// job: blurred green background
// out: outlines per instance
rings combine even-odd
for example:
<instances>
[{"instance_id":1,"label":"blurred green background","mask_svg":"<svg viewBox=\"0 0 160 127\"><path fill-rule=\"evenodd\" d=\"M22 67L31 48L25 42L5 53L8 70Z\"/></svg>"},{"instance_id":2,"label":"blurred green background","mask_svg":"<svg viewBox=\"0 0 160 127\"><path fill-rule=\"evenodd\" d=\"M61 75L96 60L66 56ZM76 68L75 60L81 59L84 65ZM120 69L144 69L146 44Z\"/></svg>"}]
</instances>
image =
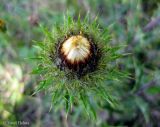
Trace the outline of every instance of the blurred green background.
<instances>
[{"instance_id":1,"label":"blurred green background","mask_svg":"<svg viewBox=\"0 0 160 127\"><path fill-rule=\"evenodd\" d=\"M5 30L0 24L0 127L9 127L16 126L29 127L106 127L110 126L147 127L160 127L160 0L0 0L0 19L6 24L7 30ZM38 77L29 74L35 65L35 62L27 58L35 56L36 50L33 46L35 42L32 40L43 41L44 36L40 27L39 24L41 24L50 29L51 29L56 22L60 23L63 22L63 18L67 11L76 19L79 14L80 14L82 18L89 12L91 20L98 16L98 21L101 28L109 27L112 38L111 44L116 45L127 45L122 51L126 53L130 53L132 54L118 61L119 69L122 70L127 70L131 75L132 79L125 79L123 82L123 88L118 92L121 99L121 105L117 110L110 108L107 104L98 111L98 120L96 121L91 120L84 114L83 114L81 106L75 107L66 120L65 111L57 111L52 104L51 99L48 93L41 92L33 96L31 96L38 82ZM21 122L18 124L15 122L17 121Z\"/></svg>"}]
</instances>

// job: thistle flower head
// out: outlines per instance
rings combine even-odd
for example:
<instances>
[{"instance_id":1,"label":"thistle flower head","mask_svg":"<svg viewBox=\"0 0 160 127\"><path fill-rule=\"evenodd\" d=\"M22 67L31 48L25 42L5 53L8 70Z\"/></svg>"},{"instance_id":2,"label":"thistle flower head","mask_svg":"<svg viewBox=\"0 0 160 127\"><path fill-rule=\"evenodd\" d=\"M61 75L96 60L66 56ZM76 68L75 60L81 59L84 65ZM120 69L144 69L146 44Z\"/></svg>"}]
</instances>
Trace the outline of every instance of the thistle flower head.
<instances>
[{"instance_id":1,"label":"thistle flower head","mask_svg":"<svg viewBox=\"0 0 160 127\"><path fill-rule=\"evenodd\" d=\"M91 55L91 51L90 50L91 46L88 40L86 40L88 39L84 37L79 35L75 35L77 36L72 36L63 43L61 48L61 52L71 64L82 62L86 61L84 60L86 59Z\"/></svg>"},{"instance_id":2,"label":"thistle flower head","mask_svg":"<svg viewBox=\"0 0 160 127\"><path fill-rule=\"evenodd\" d=\"M56 24L52 31L48 31L47 29L43 28L44 33L46 36L43 42L37 42L36 46L38 46L40 50L37 58L39 61L37 67L32 73L40 74L44 77L38 86L37 90L48 89L52 95L53 99L53 103L56 105L66 105L67 113L72 106L75 102L80 105L82 104L88 111L88 107L92 113L95 117L94 108L91 103L90 98L94 97L95 103L100 102L95 99L99 97L105 99L112 107L114 102L111 96L113 93L107 89L107 80L112 80L117 79L123 75L122 73L118 72L114 61L123 55L118 54L117 51L120 47L113 47L109 44L111 37L109 33L107 27L105 30L101 30L96 20L91 23L87 17L82 21L79 17L77 21L73 20L71 16L67 16L64 21L64 24Z\"/></svg>"},{"instance_id":3,"label":"thistle flower head","mask_svg":"<svg viewBox=\"0 0 160 127\"><path fill-rule=\"evenodd\" d=\"M99 60L95 58L99 55L97 53L98 49L97 49L95 44L82 35L71 35L71 36L64 41L65 42L60 43L60 46L56 47L58 48L57 54L58 58L55 60L59 59L59 63L56 64L60 69L66 71L64 70L68 70L67 69L73 72L79 78L80 78L87 73L94 71L96 67L98 61Z\"/></svg>"}]
</instances>

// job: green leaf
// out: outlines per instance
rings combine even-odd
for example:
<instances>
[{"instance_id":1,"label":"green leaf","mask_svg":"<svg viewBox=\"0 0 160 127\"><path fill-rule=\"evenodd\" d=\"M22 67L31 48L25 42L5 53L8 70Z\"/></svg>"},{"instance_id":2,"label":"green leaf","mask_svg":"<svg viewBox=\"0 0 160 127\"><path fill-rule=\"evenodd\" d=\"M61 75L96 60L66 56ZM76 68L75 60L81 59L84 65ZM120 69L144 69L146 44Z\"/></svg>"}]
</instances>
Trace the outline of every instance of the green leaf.
<instances>
[{"instance_id":1,"label":"green leaf","mask_svg":"<svg viewBox=\"0 0 160 127\"><path fill-rule=\"evenodd\" d=\"M90 22L89 21L89 16L90 18L89 13L88 11L84 19L84 23Z\"/></svg>"},{"instance_id":2,"label":"green leaf","mask_svg":"<svg viewBox=\"0 0 160 127\"><path fill-rule=\"evenodd\" d=\"M30 74L40 74L44 71L38 68L35 69L34 68Z\"/></svg>"},{"instance_id":3,"label":"green leaf","mask_svg":"<svg viewBox=\"0 0 160 127\"><path fill-rule=\"evenodd\" d=\"M136 82L132 90L132 93L136 92L141 86L141 81L143 74L143 69L141 65L139 65L136 59L133 60L134 64L133 62L135 70L135 74L136 78L135 76Z\"/></svg>"},{"instance_id":4,"label":"green leaf","mask_svg":"<svg viewBox=\"0 0 160 127\"><path fill-rule=\"evenodd\" d=\"M40 23L40 27L42 31L48 38L52 39L53 37L50 31L41 24Z\"/></svg>"},{"instance_id":5,"label":"green leaf","mask_svg":"<svg viewBox=\"0 0 160 127\"><path fill-rule=\"evenodd\" d=\"M116 106L116 100L112 99L114 98L112 97L107 93L109 92L106 92L104 88L99 87L98 90L99 94L111 105L111 107L115 108Z\"/></svg>"},{"instance_id":6,"label":"green leaf","mask_svg":"<svg viewBox=\"0 0 160 127\"><path fill-rule=\"evenodd\" d=\"M41 74L45 72L47 70L43 70L45 69L43 68L38 67L38 68L33 69L31 73L29 74Z\"/></svg>"},{"instance_id":7,"label":"green leaf","mask_svg":"<svg viewBox=\"0 0 160 127\"><path fill-rule=\"evenodd\" d=\"M55 90L52 96L52 102L56 105L57 102L60 97L61 97L62 91L61 89L56 89L58 90Z\"/></svg>"},{"instance_id":8,"label":"green leaf","mask_svg":"<svg viewBox=\"0 0 160 127\"><path fill-rule=\"evenodd\" d=\"M153 94L159 94L160 92L160 86L152 86L154 87L150 87L147 91L148 93Z\"/></svg>"},{"instance_id":9,"label":"green leaf","mask_svg":"<svg viewBox=\"0 0 160 127\"><path fill-rule=\"evenodd\" d=\"M86 112L89 117L92 118L92 115L94 119L98 118L96 117L96 115L97 117L96 112L94 108L91 104L88 98L88 96L87 96L83 93L81 93L80 98L84 106ZM83 94L83 95L82 96L82 94Z\"/></svg>"},{"instance_id":10,"label":"green leaf","mask_svg":"<svg viewBox=\"0 0 160 127\"><path fill-rule=\"evenodd\" d=\"M91 103L89 103L89 107L90 111L93 115L94 119L97 119L97 115L95 109Z\"/></svg>"},{"instance_id":11,"label":"green leaf","mask_svg":"<svg viewBox=\"0 0 160 127\"><path fill-rule=\"evenodd\" d=\"M73 20L71 16L68 16L68 20L67 21L68 25L72 24Z\"/></svg>"},{"instance_id":12,"label":"green leaf","mask_svg":"<svg viewBox=\"0 0 160 127\"><path fill-rule=\"evenodd\" d=\"M77 24L78 24L78 28L81 28L81 18L79 13Z\"/></svg>"},{"instance_id":13,"label":"green leaf","mask_svg":"<svg viewBox=\"0 0 160 127\"><path fill-rule=\"evenodd\" d=\"M135 100L136 104L144 116L146 123L150 122L149 121L149 108L147 103L139 97L135 97Z\"/></svg>"},{"instance_id":14,"label":"green leaf","mask_svg":"<svg viewBox=\"0 0 160 127\"><path fill-rule=\"evenodd\" d=\"M120 45L118 46L110 47L109 50L112 54L119 50L120 49L126 47L128 45Z\"/></svg>"},{"instance_id":15,"label":"green leaf","mask_svg":"<svg viewBox=\"0 0 160 127\"><path fill-rule=\"evenodd\" d=\"M109 31L108 28L105 28L102 33L101 35L102 37L106 37L106 34L107 36Z\"/></svg>"},{"instance_id":16,"label":"green leaf","mask_svg":"<svg viewBox=\"0 0 160 127\"><path fill-rule=\"evenodd\" d=\"M68 94L65 96L66 110L66 119L68 115L68 114L72 107L73 100L73 96Z\"/></svg>"},{"instance_id":17,"label":"green leaf","mask_svg":"<svg viewBox=\"0 0 160 127\"><path fill-rule=\"evenodd\" d=\"M45 45L44 42L40 42L38 41L32 40L35 44L37 46L42 49L44 49Z\"/></svg>"},{"instance_id":18,"label":"green leaf","mask_svg":"<svg viewBox=\"0 0 160 127\"><path fill-rule=\"evenodd\" d=\"M88 101L84 95L80 94L80 98L82 102L86 112L89 117L90 115L88 111L88 103L87 105Z\"/></svg>"},{"instance_id":19,"label":"green leaf","mask_svg":"<svg viewBox=\"0 0 160 127\"><path fill-rule=\"evenodd\" d=\"M47 80L45 80L41 81L38 85L38 86L32 95L32 96L39 92L44 88L46 81Z\"/></svg>"},{"instance_id":20,"label":"green leaf","mask_svg":"<svg viewBox=\"0 0 160 127\"><path fill-rule=\"evenodd\" d=\"M48 88L50 85L54 85L53 81L53 77L51 76L52 77L47 77L46 80L45 84L44 89Z\"/></svg>"},{"instance_id":21,"label":"green leaf","mask_svg":"<svg viewBox=\"0 0 160 127\"><path fill-rule=\"evenodd\" d=\"M39 83L38 86L35 91L32 95L34 95L44 89L49 88L47 87L51 85L53 81L52 77L49 77Z\"/></svg>"},{"instance_id":22,"label":"green leaf","mask_svg":"<svg viewBox=\"0 0 160 127\"><path fill-rule=\"evenodd\" d=\"M24 59L36 60L42 60L44 58L42 57L29 57Z\"/></svg>"}]
</instances>

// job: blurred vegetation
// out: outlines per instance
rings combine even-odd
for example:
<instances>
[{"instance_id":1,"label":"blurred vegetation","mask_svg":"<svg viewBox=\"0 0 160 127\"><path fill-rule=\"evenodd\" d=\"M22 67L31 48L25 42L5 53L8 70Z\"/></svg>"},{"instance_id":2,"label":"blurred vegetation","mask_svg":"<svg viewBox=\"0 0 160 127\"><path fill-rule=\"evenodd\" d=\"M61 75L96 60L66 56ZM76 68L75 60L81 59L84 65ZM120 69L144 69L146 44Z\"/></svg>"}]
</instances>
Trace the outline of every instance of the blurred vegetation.
<instances>
[{"instance_id":1,"label":"blurred vegetation","mask_svg":"<svg viewBox=\"0 0 160 127\"><path fill-rule=\"evenodd\" d=\"M30 124L25 126L34 127L61 127L65 126L72 127L96 127L119 126L132 126L136 127L140 126L149 127L156 127L160 126L160 35L160 0L78 0L20 0L0 0L0 20L3 20L0 23L0 87L0 126L4 127L21 126L15 124L14 121L24 121ZM97 15L100 27L104 28L109 26L110 32L113 38L111 42L112 45L120 44L127 45L122 52L129 53L132 54L116 62L120 70L127 70L131 75L131 79L125 79L121 82L117 82L117 89L119 98L121 102L117 109L113 109L106 103L104 103L102 108L98 111L98 117L97 121L90 120L83 112L81 107L75 107L66 120L64 110L58 111L52 106L51 99L49 93L41 92L33 96L31 96L36 86L39 77L37 77L30 75L31 70L35 67L35 63L28 58L34 56L36 49L32 46L35 40L39 41L43 40L44 36L39 25L40 23L51 30L55 22L62 23L64 14L68 11L75 19L80 13L83 18L89 11L90 15L90 19L94 19Z\"/></svg>"}]
</instances>

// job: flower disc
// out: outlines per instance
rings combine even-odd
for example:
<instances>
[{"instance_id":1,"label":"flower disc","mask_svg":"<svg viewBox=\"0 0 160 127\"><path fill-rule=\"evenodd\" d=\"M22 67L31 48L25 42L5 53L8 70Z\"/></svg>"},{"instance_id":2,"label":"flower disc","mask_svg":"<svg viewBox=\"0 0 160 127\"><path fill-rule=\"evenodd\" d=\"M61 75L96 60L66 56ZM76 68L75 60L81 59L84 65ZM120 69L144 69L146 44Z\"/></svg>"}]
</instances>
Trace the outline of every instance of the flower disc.
<instances>
[{"instance_id":1,"label":"flower disc","mask_svg":"<svg viewBox=\"0 0 160 127\"><path fill-rule=\"evenodd\" d=\"M81 35L74 35L72 36L71 36L67 39L61 43L60 43L58 47L56 47L58 51L58 57L56 62L58 67L62 70L67 70L67 69L71 70L76 73L78 77L80 77L88 72L89 72L93 71L96 67L98 59L97 58L98 55L97 54L98 50L96 45L89 39L88 38Z\"/></svg>"},{"instance_id":2,"label":"flower disc","mask_svg":"<svg viewBox=\"0 0 160 127\"><path fill-rule=\"evenodd\" d=\"M91 45L90 44L87 38L83 37L84 36L76 35L78 36L73 36L66 40L62 45L61 51L65 56L68 61L73 64L75 63L82 62L89 57L91 53L90 50Z\"/></svg>"}]
</instances>

